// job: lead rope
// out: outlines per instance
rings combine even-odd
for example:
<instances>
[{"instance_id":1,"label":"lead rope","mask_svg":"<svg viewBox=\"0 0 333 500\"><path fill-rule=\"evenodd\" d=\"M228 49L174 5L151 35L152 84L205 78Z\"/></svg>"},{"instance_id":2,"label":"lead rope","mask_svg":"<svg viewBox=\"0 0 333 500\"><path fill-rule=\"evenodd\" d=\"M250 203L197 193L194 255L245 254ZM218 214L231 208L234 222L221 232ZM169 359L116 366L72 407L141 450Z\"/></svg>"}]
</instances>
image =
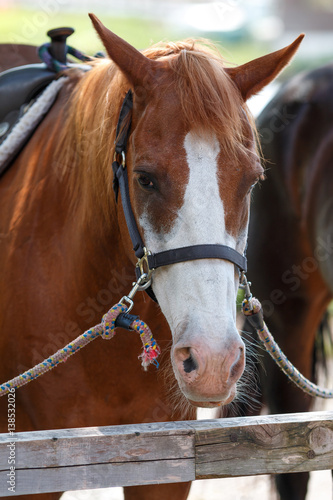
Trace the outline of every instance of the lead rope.
<instances>
[{"instance_id":1,"label":"lead rope","mask_svg":"<svg viewBox=\"0 0 333 500\"><path fill-rule=\"evenodd\" d=\"M148 326L136 316L128 314L133 306L133 297L137 291L145 289L150 283L146 274L142 274L136 283L134 283L131 292L125 296L104 315L101 323L83 333L73 341L31 369L0 386L0 397L5 395L35 379L63 362L93 340L101 335L103 339L111 339L115 334L115 327L120 326L129 330L134 330L138 332L143 344L143 352L139 357L145 370L151 363L158 367L157 357L160 353L160 349L156 343ZM259 301L252 297L249 284L243 271L239 286L245 290L245 298L242 306L243 312L256 331L260 340L268 352L280 368L287 376L298 387L311 396L315 396L328 399L333 398L333 390L319 387L304 377L288 359L275 341L263 319L262 307ZM129 308L123 303L128 302Z\"/></svg>"},{"instance_id":2,"label":"lead rope","mask_svg":"<svg viewBox=\"0 0 333 500\"><path fill-rule=\"evenodd\" d=\"M262 307L258 299L252 297L250 290L250 283L248 282L244 273L241 274L241 288L243 288L245 292L245 298L242 305L242 309L244 314L249 321L251 325L256 331L261 342L275 362L290 380L296 384L296 386L314 398L314 396L328 399L333 399L333 389L322 388L313 383L301 374L293 364L288 359L277 344L264 321Z\"/></svg>"},{"instance_id":3,"label":"lead rope","mask_svg":"<svg viewBox=\"0 0 333 500\"><path fill-rule=\"evenodd\" d=\"M142 366L146 370L149 365L153 364L158 368L157 358L160 353L160 349L153 337L150 329L147 324L142 321L136 316L128 314L133 305L132 299L137 290L141 288L142 275L134 285L129 295L122 298L120 302L113 306L103 317L101 323L88 330L54 354L24 373L3 384L0 385L0 397L9 393L12 389L16 389L28 383L62 363L89 343L100 336L104 339L109 340L115 335L115 328L119 326L139 333L143 346L143 353L139 356ZM129 303L129 307L123 304L123 300Z\"/></svg>"}]
</instances>

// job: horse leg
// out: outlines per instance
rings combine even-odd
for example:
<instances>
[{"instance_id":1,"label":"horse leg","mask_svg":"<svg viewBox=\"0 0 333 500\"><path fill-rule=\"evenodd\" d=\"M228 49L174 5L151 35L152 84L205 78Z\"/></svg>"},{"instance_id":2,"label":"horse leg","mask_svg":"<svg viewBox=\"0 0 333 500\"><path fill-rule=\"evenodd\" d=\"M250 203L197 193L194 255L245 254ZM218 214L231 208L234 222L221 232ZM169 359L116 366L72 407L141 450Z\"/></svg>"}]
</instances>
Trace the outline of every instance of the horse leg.
<instances>
[{"instance_id":1,"label":"horse leg","mask_svg":"<svg viewBox=\"0 0 333 500\"><path fill-rule=\"evenodd\" d=\"M149 485L128 487L124 488L124 496L125 500L168 500L172 499L179 500L186 500L188 496L191 484L190 482L182 482L180 483L173 483L153 485Z\"/></svg>"},{"instance_id":2,"label":"horse leg","mask_svg":"<svg viewBox=\"0 0 333 500\"><path fill-rule=\"evenodd\" d=\"M16 495L11 495L7 497L4 497L4 500L10 500L8 499L13 498L16 500L59 500L63 493L64 492L57 492L55 493L49 493L37 494L37 493L29 495L22 495L14 496ZM19 480L19 475L18 477L18 482Z\"/></svg>"},{"instance_id":3,"label":"horse leg","mask_svg":"<svg viewBox=\"0 0 333 500\"><path fill-rule=\"evenodd\" d=\"M282 500L304 500L306 497L308 483L309 477L309 473L303 472L304 473L288 474L280 474L275 477L275 482L277 490Z\"/></svg>"},{"instance_id":4,"label":"horse leg","mask_svg":"<svg viewBox=\"0 0 333 500\"><path fill-rule=\"evenodd\" d=\"M272 384L275 393L279 394L281 393L285 395L286 399L285 403L282 401L270 401L269 404L270 413L305 412L309 411L311 407L311 399L302 395L300 389L292 387L288 379L282 380L279 373L274 378L274 384ZM305 500L306 496L309 477L309 472L302 472L304 473L280 474L275 476L275 482L278 493L281 500ZM294 401L292 404L291 402L294 396ZM300 394L296 394L298 390Z\"/></svg>"},{"instance_id":5,"label":"horse leg","mask_svg":"<svg viewBox=\"0 0 333 500\"><path fill-rule=\"evenodd\" d=\"M268 402L270 413L280 413L303 412L310 411L312 402L310 397L306 395L289 381L285 375L270 362L270 364L267 363L267 373L271 374L269 382L269 391ZM280 474L275 476L276 487L281 500L304 500L306 497L309 475L308 471L303 473L287 474ZM310 370L301 367L300 369L306 377L311 378ZM294 365L300 366L298 360L294 358ZM287 358L292 359L287 353Z\"/></svg>"}]
</instances>

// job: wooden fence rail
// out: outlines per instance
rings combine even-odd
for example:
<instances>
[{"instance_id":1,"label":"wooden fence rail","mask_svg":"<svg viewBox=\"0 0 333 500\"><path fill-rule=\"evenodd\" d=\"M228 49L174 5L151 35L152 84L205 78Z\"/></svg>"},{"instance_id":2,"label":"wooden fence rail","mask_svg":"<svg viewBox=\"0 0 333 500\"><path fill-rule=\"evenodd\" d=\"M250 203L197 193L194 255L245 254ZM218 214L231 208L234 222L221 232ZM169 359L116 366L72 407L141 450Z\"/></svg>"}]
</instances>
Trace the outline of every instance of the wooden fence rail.
<instances>
[{"instance_id":1,"label":"wooden fence rail","mask_svg":"<svg viewBox=\"0 0 333 500\"><path fill-rule=\"evenodd\" d=\"M322 470L333 468L333 411L198 421L189 421L132 425L67 429L17 433L13 435L0 434L0 497L14 494L25 494L161 483L189 481L197 479ZM11 480L15 487L11 491Z\"/></svg>"}]
</instances>

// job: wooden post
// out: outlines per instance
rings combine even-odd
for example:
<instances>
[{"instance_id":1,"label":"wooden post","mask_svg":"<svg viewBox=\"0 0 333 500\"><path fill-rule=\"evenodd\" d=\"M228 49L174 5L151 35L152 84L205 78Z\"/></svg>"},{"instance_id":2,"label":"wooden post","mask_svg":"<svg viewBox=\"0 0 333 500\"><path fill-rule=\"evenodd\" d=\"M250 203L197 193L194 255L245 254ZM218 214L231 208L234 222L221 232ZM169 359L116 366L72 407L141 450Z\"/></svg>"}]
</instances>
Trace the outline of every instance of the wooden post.
<instances>
[{"instance_id":1,"label":"wooden post","mask_svg":"<svg viewBox=\"0 0 333 500\"><path fill-rule=\"evenodd\" d=\"M8 482L11 477L15 484L15 494L25 494L149 484L187 481L196 479L321 470L333 468L333 411L310 413L193 421L130 425L16 433L12 436L0 433L0 497L7 496L13 493ZM10 466L8 462L10 457L16 461L10 477Z\"/></svg>"}]
</instances>

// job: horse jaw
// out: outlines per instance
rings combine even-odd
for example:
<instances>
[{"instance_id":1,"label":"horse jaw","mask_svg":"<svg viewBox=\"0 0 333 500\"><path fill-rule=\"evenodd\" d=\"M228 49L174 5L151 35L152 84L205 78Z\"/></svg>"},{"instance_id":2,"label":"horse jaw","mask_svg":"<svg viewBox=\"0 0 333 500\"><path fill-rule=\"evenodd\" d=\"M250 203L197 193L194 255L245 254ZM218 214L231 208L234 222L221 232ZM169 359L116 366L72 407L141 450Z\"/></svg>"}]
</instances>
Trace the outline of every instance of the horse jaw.
<instances>
[{"instance_id":1,"label":"horse jaw","mask_svg":"<svg viewBox=\"0 0 333 500\"><path fill-rule=\"evenodd\" d=\"M180 388L191 404L199 406L217 406L228 403L233 399L236 393L236 383L244 369L244 346L236 328L236 300L238 284L238 277L233 264L223 260L200 260L167 266L156 271L153 281L153 288L163 312L171 328L173 339L171 357L174 370ZM184 143L189 171L189 178L182 205L171 230L167 233L156 233L150 225L148 214L144 213L140 219L147 245L151 251L156 252L189 245L209 243L224 244L236 248L236 240L227 233L225 226L225 213L219 190L218 167L219 144L215 137L201 137L190 132L186 135ZM242 242L238 242L238 250L244 250L246 238L245 230Z\"/></svg>"}]
</instances>

